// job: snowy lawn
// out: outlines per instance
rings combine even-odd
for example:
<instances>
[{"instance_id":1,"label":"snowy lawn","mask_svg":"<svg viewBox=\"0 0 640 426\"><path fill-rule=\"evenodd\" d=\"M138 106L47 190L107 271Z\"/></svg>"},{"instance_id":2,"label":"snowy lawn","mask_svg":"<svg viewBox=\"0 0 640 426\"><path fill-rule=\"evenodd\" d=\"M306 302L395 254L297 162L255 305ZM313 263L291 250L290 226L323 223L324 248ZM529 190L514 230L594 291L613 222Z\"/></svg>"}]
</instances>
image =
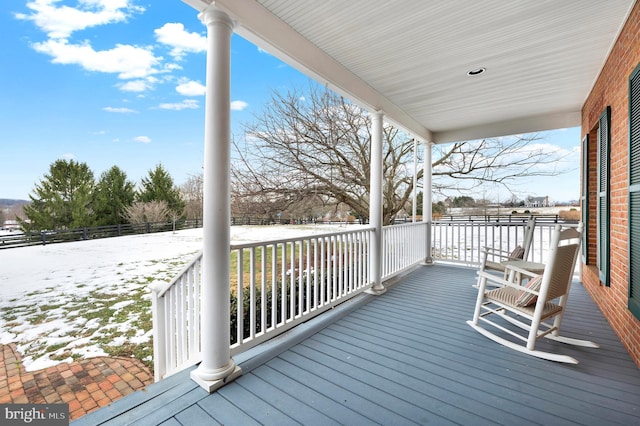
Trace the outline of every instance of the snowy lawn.
<instances>
[{"instance_id":1,"label":"snowy lawn","mask_svg":"<svg viewBox=\"0 0 640 426\"><path fill-rule=\"evenodd\" d=\"M0 344L15 343L27 370L33 371L63 362L96 356L133 356L152 366L152 337L151 303L149 285L156 281L168 282L202 249L202 228L174 232L158 233L0 250ZM247 226L231 228L232 242L249 242L346 230L336 225L314 225L304 226L287 225L283 226Z\"/></svg>"}]
</instances>

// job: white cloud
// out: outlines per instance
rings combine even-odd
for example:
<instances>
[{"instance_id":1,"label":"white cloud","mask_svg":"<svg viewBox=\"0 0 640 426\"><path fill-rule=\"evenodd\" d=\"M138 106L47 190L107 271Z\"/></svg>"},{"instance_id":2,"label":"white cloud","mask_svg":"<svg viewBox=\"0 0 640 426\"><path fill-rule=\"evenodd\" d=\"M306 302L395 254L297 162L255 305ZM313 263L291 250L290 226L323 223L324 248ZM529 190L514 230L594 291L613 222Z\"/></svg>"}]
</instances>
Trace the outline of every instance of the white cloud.
<instances>
[{"instance_id":1,"label":"white cloud","mask_svg":"<svg viewBox=\"0 0 640 426\"><path fill-rule=\"evenodd\" d=\"M176 63L169 63L165 64L163 69L168 72L170 72L174 70L182 70L183 68L182 66Z\"/></svg>"},{"instance_id":2,"label":"white cloud","mask_svg":"<svg viewBox=\"0 0 640 426\"><path fill-rule=\"evenodd\" d=\"M521 162L528 164L527 169L528 173L535 173L550 174L565 173L576 168L579 163L580 157L580 147L575 147L565 148L553 143L545 142L543 138L540 142L534 142L521 146L515 151L500 154L500 164L507 164ZM534 165L532 159L539 158L539 162Z\"/></svg>"},{"instance_id":3,"label":"white cloud","mask_svg":"<svg viewBox=\"0 0 640 426\"><path fill-rule=\"evenodd\" d=\"M184 25L180 23L167 23L160 28L155 30L155 35L158 42L165 44L173 48L169 54L178 60L186 53L194 53L205 52L207 47L206 37L195 32L189 32L184 29Z\"/></svg>"},{"instance_id":4,"label":"white cloud","mask_svg":"<svg viewBox=\"0 0 640 426\"><path fill-rule=\"evenodd\" d=\"M129 108L119 107L104 107L103 110L107 112L120 113L135 113L138 112L134 110Z\"/></svg>"},{"instance_id":5,"label":"white cloud","mask_svg":"<svg viewBox=\"0 0 640 426\"><path fill-rule=\"evenodd\" d=\"M141 78L159 72L154 68L163 58L154 56L150 48L145 48L128 45L117 44L112 50L96 51L87 43L79 44L70 44L65 40L49 40L44 42L34 44L33 46L36 51L47 54L53 57L52 62L63 64L74 64L82 66L85 70L109 73L117 73L120 79Z\"/></svg>"},{"instance_id":6,"label":"white cloud","mask_svg":"<svg viewBox=\"0 0 640 426\"><path fill-rule=\"evenodd\" d=\"M61 158L69 160L75 159L76 158L74 154L70 153L66 153L61 155Z\"/></svg>"},{"instance_id":7,"label":"white cloud","mask_svg":"<svg viewBox=\"0 0 640 426\"><path fill-rule=\"evenodd\" d=\"M205 86L200 83L196 81L189 80L185 80L180 82L176 89L177 92L185 96L200 96L205 94L206 90Z\"/></svg>"},{"instance_id":8,"label":"white cloud","mask_svg":"<svg viewBox=\"0 0 640 426\"><path fill-rule=\"evenodd\" d=\"M241 111L245 109L248 105L249 104L243 101L238 100L236 101L232 101L231 104L231 110L236 111Z\"/></svg>"},{"instance_id":9,"label":"white cloud","mask_svg":"<svg viewBox=\"0 0 640 426\"><path fill-rule=\"evenodd\" d=\"M151 142L151 138L147 137L149 136L138 136L133 138L133 141L147 144Z\"/></svg>"},{"instance_id":10,"label":"white cloud","mask_svg":"<svg viewBox=\"0 0 640 426\"><path fill-rule=\"evenodd\" d=\"M38 28L47 33L48 37L55 39L68 38L73 32L96 26L125 21L130 16L134 13L144 11L144 7L134 6L130 0L79 0L76 8L65 5L57 7L58 0L32 0L25 5L33 12L29 14L17 13L15 18L33 21Z\"/></svg>"},{"instance_id":11,"label":"white cloud","mask_svg":"<svg viewBox=\"0 0 640 426\"><path fill-rule=\"evenodd\" d=\"M137 79L139 80L133 80L123 83L118 84L117 86L120 90L128 92L142 92L147 90L152 87L152 82L148 80Z\"/></svg>"},{"instance_id":12,"label":"white cloud","mask_svg":"<svg viewBox=\"0 0 640 426\"><path fill-rule=\"evenodd\" d=\"M197 100L190 99L186 99L181 102L177 103L163 103L159 105L160 109L172 110L195 109L200 108Z\"/></svg>"}]
</instances>

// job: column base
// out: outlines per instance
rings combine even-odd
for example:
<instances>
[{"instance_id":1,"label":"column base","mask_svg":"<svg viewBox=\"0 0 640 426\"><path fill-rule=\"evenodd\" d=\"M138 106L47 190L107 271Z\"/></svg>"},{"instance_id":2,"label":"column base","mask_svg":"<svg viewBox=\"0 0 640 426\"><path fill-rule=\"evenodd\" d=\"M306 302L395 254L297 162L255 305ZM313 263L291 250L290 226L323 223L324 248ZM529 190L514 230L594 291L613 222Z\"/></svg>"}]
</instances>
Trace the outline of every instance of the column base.
<instances>
[{"instance_id":1,"label":"column base","mask_svg":"<svg viewBox=\"0 0 640 426\"><path fill-rule=\"evenodd\" d=\"M192 371L190 375L192 380L194 381L209 393L211 393L225 385L231 382L242 375L242 369L238 366L236 364L230 374L220 379L208 380L199 377L197 369Z\"/></svg>"},{"instance_id":2,"label":"column base","mask_svg":"<svg viewBox=\"0 0 640 426\"><path fill-rule=\"evenodd\" d=\"M384 294L387 290L388 289L381 284L380 284L376 287L375 285L370 288L367 290L365 290L365 293L375 295L380 295Z\"/></svg>"}]
</instances>

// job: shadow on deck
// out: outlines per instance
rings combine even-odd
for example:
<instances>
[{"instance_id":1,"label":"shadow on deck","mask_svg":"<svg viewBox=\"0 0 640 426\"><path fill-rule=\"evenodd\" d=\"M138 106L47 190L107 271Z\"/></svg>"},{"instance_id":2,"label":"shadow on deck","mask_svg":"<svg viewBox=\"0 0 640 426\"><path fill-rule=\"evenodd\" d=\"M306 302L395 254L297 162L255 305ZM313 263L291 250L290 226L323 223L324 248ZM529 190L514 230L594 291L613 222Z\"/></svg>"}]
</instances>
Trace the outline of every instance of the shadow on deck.
<instances>
[{"instance_id":1,"label":"shadow on deck","mask_svg":"<svg viewBox=\"0 0 640 426\"><path fill-rule=\"evenodd\" d=\"M190 380L186 370L73 422L79 425L113 424L174 425L215 424L302 424L306 425L351 424L468 424L479 425L546 424L625 425L640 424L640 371L579 282L574 282L563 324L563 335L593 340L601 345L600 349L576 348L547 340L539 342L537 348L567 354L580 360L577 366L542 360L507 349L480 335L464 322L472 317L477 290L470 286L476 281L475 269L443 265L420 267L403 277L382 296L363 295L263 346L236 358L245 373L240 378L210 395Z\"/></svg>"}]
</instances>

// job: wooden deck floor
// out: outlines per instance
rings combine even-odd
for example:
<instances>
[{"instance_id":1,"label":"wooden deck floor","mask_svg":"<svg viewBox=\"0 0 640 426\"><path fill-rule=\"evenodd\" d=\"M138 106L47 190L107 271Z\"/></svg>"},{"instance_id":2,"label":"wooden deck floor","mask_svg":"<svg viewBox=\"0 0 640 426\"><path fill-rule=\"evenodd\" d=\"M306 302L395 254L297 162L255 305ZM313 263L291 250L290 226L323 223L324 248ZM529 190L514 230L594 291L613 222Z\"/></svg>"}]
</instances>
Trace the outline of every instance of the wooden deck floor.
<instances>
[{"instance_id":1,"label":"wooden deck floor","mask_svg":"<svg viewBox=\"0 0 640 426\"><path fill-rule=\"evenodd\" d=\"M475 425L579 424L588 425L640 425L640 371L580 284L574 282L562 334L574 337L586 337L599 343L600 349L576 348L553 342L539 342L539 349L550 349L573 356L581 362L577 365L567 365L538 359L507 349L478 334L464 322L471 318L477 290L471 287L475 280L475 270L447 265L422 266L404 277L383 296L367 296L320 318L295 330L289 340L281 339L262 355L239 362L245 375L210 395L188 378L188 372L180 373L74 422L79 425L114 424L168 425L251 424L355 425L450 424Z\"/></svg>"}]
</instances>

